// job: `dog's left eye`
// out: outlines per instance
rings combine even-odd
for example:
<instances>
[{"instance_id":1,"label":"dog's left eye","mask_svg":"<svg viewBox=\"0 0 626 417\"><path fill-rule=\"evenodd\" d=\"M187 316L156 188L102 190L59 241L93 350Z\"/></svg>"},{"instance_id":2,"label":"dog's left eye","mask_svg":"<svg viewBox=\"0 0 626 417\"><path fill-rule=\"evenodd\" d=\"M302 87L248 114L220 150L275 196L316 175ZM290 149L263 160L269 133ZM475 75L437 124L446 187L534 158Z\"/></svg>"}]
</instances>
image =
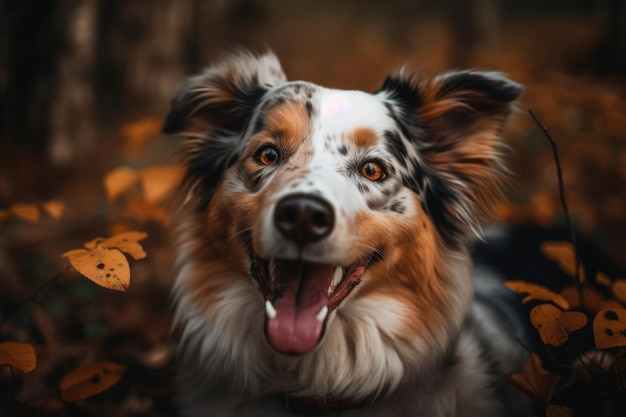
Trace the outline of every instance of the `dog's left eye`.
<instances>
[{"instance_id":1,"label":"dog's left eye","mask_svg":"<svg viewBox=\"0 0 626 417\"><path fill-rule=\"evenodd\" d=\"M260 149L257 153L257 159L261 164L266 165L273 165L278 161L279 157L279 153L277 149L272 146L265 146Z\"/></svg>"},{"instance_id":2,"label":"dog's left eye","mask_svg":"<svg viewBox=\"0 0 626 417\"><path fill-rule=\"evenodd\" d=\"M377 181L381 180L386 176L385 172L380 164L374 161L366 161L360 168L360 174L365 178L371 181Z\"/></svg>"}]
</instances>

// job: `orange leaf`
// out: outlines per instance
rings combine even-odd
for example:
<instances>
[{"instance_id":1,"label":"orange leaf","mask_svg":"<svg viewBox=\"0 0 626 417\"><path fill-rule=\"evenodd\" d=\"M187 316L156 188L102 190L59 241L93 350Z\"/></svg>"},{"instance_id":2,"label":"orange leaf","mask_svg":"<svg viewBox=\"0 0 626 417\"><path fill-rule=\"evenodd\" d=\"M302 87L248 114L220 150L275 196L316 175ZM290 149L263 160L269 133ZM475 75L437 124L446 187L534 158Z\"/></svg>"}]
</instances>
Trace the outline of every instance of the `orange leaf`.
<instances>
[{"instance_id":1,"label":"orange leaf","mask_svg":"<svg viewBox=\"0 0 626 417\"><path fill-rule=\"evenodd\" d=\"M560 405L551 404L546 407L546 417L573 417L573 412L569 407Z\"/></svg>"},{"instance_id":2,"label":"orange leaf","mask_svg":"<svg viewBox=\"0 0 626 417\"><path fill-rule=\"evenodd\" d=\"M573 277L576 275L576 255L574 246L571 242L561 241L556 241L552 242L543 242L541 245L541 250L546 257L551 260L556 262L564 272ZM583 265L579 264L579 282L585 282L585 273Z\"/></svg>"},{"instance_id":3,"label":"orange leaf","mask_svg":"<svg viewBox=\"0 0 626 417\"><path fill-rule=\"evenodd\" d=\"M0 365L8 365L15 369L25 373L32 371L36 366L36 354L33 346L29 344L9 341L0 343Z\"/></svg>"},{"instance_id":4,"label":"orange leaf","mask_svg":"<svg viewBox=\"0 0 626 417\"><path fill-rule=\"evenodd\" d=\"M2 222L9 218L11 216L11 212L8 210L4 210L0 209L0 222Z\"/></svg>"},{"instance_id":5,"label":"orange leaf","mask_svg":"<svg viewBox=\"0 0 626 417\"><path fill-rule=\"evenodd\" d=\"M166 226L171 221L170 216L166 210L161 205L149 202L143 199L128 198L125 214L141 222L151 221L155 221Z\"/></svg>"},{"instance_id":6,"label":"orange leaf","mask_svg":"<svg viewBox=\"0 0 626 417\"><path fill-rule=\"evenodd\" d=\"M551 399L555 387L559 379L559 377L543 369L540 358L534 353L530 353L528 359L521 372L517 374L512 375L507 379L520 389L535 397L540 399L547 403Z\"/></svg>"},{"instance_id":7,"label":"orange leaf","mask_svg":"<svg viewBox=\"0 0 626 417\"><path fill-rule=\"evenodd\" d=\"M522 300L524 304L533 300L552 302L563 309L567 309L569 305L566 299L550 290L542 286L524 281L505 281L504 285L515 292L529 295Z\"/></svg>"},{"instance_id":8,"label":"orange leaf","mask_svg":"<svg viewBox=\"0 0 626 417\"><path fill-rule=\"evenodd\" d=\"M113 236L100 242L100 245L106 248L115 248L129 254L136 260L142 259L147 256L141 245L137 241L147 238L148 234L144 232L130 231Z\"/></svg>"},{"instance_id":9,"label":"orange leaf","mask_svg":"<svg viewBox=\"0 0 626 417\"><path fill-rule=\"evenodd\" d=\"M110 202L135 185L140 175L133 169L126 167L118 167L109 172L105 177L103 181L107 194L107 198Z\"/></svg>"},{"instance_id":10,"label":"orange leaf","mask_svg":"<svg viewBox=\"0 0 626 417\"><path fill-rule=\"evenodd\" d=\"M605 298L599 291L593 288L586 286L582 287L582 294L583 300L581 300L581 289L579 289L577 285L571 285L566 287L561 291L560 295L568 301L571 309L583 309L590 312L595 313L601 310L609 308L618 308L622 307L616 300Z\"/></svg>"},{"instance_id":11,"label":"orange leaf","mask_svg":"<svg viewBox=\"0 0 626 417\"><path fill-rule=\"evenodd\" d=\"M111 222L107 228L107 230L110 235L114 235L124 233L132 230L132 228L128 223L128 222L122 219L116 219Z\"/></svg>"},{"instance_id":12,"label":"orange leaf","mask_svg":"<svg viewBox=\"0 0 626 417\"><path fill-rule=\"evenodd\" d=\"M611 289L613 294L617 299L623 303L626 303L626 279L617 279L614 283Z\"/></svg>"},{"instance_id":13,"label":"orange leaf","mask_svg":"<svg viewBox=\"0 0 626 417\"><path fill-rule=\"evenodd\" d=\"M626 346L626 309L620 308L613 309L606 309L599 312L596 314L593 324L593 329L595 344L598 349L606 349L616 347L622 347Z\"/></svg>"},{"instance_id":14,"label":"orange leaf","mask_svg":"<svg viewBox=\"0 0 626 417\"><path fill-rule=\"evenodd\" d=\"M39 209L36 205L32 204L14 204L9 209L13 215L22 219L28 221L32 223L36 223L39 221L40 213Z\"/></svg>"},{"instance_id":15,"label":"orange leaf","mask_svg":"<svg viewBox=\"0 0 626 417\"><path fill-rule=\"evenodd\" d=\"M124 255L118 249L110 249L99 246L90 250L80 249L71 250L61 255L61 257L67 257L72 266L80 273L95 283L106 288L119 291L125 291L128 289L130 280L130 270L128 262Z\"/></svg>"},{"instance_id":16,"label":"orange leaf","mask_svg":"<svg viewBox=\"0 0 626 417\"><path fill-rule=\"evenodd\" d=\"M67 373L60 381L60 386L62 399L67 402L75 402L93 396L106 390L118 382L125 371L125 367L116 363L110 362L102 362L84 365Z\"/></svg>"},{"instance_id":17,"label":"orange leaf","mask_svg":"<svg viewBox=\"0 0 626 417\"><path fill-rule=\"evenodd\" d=\"M97 237L89 241L84 244L85 247L90 250L94 249L99 245L106 239L101 237Z\"/></svg>"},{"instance_id":18,"label":"orange leaf","mask_svg":"<svg viewBox=\"0 0 626 417\"><path fill-rule=\"evenodd\" d=\"M162 123L160 119L152 117L147 117L137 121L123 125L121 128L121 132L122 136L125 141L125 150L129 153L133 154L138 152L149 137L159 133L161 128Z\"/></svg>"},{"instance_id":19,"label":"orange leaf","mask_svg":"<svg viewBox=\"0 0 626 417\"><path fill-rule=\"evenodd\" d=\"M145 198L147 201L152 203L160 201L173 191L180 183L185 172L183 167L179 166L158 166L145 169L141 174L142 185Z\"/></svg>"},{"instance_id":20,"label":"orange leaf","mask_svg":"<svg viewBox=\"0 0 626 417\"><path fill-rule=\"evenodd\" d=\"M49 201L42 203L42 207L44 211L45 211L51 216L56 219L60 218L64 212L65 208L65 203L59 200L49 200Z\"/></svg>"},{"instance_id":21,"label":"orange leaf","mask_svg":"<svg viewBox=\"0 0 626 417\"><path fill-rule=\"evenodd\" d=\"M596 274L595 279L596 283L604 287L611 287L612 281L610 277L604 273L600 271L599 270Z\"/></svg>"},{"instance_id":22,"label":"orange leaf","mask_svg":"<svg viewBox=\"0 0 626 417\"><path fill-rule=\"evenodd\" d=\"M570 311L563 312L558 308L550 304L542 304L535 307L531 310L530 317L532 324L539 332L541 339L545 344L557 347L560 346L568 340L569 334L584 327L587 322L587 318L584 313Z\"/></svg>"},{"instance_id":23,"label":"orange leaf","mask_svg":"<svg viewBox=\"0 0 626 417\"><path fill-rule=\"evenodd\" d=\"M544 227L550 227L554 225L558 210L558 206L553 195L552 194L543 192L544 193L537 193L531 196L529 203L529 210L532 217L535 222Z\"/></svg>"},{"instance_id":24,"label":"orange leaf","mask_svg":"<svg viewBox=\"0 0 626 417\"><path fill-rule=\"evenodd\" d=\"M127 291L130 280L130 268L127 260L120 250L129 254L135 259L145 258L146 254L138 241L146 238L147 234L143 232L131 231L112 236L106 239L99 237L85 243L86 249L75 249L63 253L60 257L67 257L74 268L83 275L97 284L110 289L121 291Z\"/></svg>"}]
</instances>

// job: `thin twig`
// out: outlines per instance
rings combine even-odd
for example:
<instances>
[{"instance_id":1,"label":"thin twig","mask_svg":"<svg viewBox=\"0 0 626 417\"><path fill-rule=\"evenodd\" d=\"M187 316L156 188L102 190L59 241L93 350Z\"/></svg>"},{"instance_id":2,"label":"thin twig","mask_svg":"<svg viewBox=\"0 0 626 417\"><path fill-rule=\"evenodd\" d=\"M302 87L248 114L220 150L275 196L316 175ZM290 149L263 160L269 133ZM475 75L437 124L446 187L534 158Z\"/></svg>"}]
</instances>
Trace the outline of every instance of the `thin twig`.
<instances>
[{"instance_id":1,"label":"thin twig","mask_svg":"<svg viewBox=\"0 0 626 417\"><path fill-rule=\"evenodd\" d=\"M530 108L528 112L536 124L542 131L552 146L553 155L557 171L560 198L562 207L564 213L567 231L569 235L569 238L574 248L575 260L575 276L574 278L579 292L579 296L581 301L581 305L585 306L581 279L580 278L580 265L581 265L577 241L571 222L571 219L566 199L565 197L564 184L558 150L556 142L552 137L547 129L538 119Z\"/></svg>"},{"instance_id":2,"label":"thin twig","mask_svg":"<svg viewBox=\"0 0 626 417\"><path fill-rule=\"evenodd\" d=\"M4 325L8 318L9 318L30 302L35 302L38 295L45 289L51 285L57 283L64 274L72 268L70 264L63 269L52 277L43 282L29 297L20 300L19 304L6 314L0 321L0 328Z\"/></svg>"},{"instance_id":3,"label":"thin twig","mask_svg":"<svg viewBox=\"0 0 626 417\"><path fill-rule=\"evenodd\" d=\"M57 282L65 273L69 271L72 267L71 265L67 265L64 269L60 271L51 278L46 281L39 286L35 291L30 298L31 300L35 300L36 297L47 287Z\"/></svg>"}]
</instances>

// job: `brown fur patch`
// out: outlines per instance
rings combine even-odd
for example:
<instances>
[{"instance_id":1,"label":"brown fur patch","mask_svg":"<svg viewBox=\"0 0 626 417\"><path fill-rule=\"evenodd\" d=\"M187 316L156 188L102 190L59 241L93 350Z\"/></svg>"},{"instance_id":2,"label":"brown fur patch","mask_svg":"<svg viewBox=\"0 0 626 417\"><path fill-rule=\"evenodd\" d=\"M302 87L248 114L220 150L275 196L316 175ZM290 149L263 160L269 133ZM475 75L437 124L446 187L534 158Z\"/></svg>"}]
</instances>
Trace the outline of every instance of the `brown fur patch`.
<instances>
[{"instance_id":1,"label":"brown fur patch","mask_svg":"<svg viewBox=\"0 0 626 417\"><path fill-rule=\"evenodd\" d=\"M310 119L308 115L304 104L300 102L290 101L277 106L273 108L267 113L266 118L265 132L270 135L279 139L281 147L285 149L290 153L295 153L300 146L310 135L311 126L310 125Z\"/></svg>"},{"instance_id":2,"label":"brown fur patch","mask_svg":"<svg viewBox=\"0 0 626 417\"><path fill-rule=\"evenodd\" d=\"M280 168L287 166L304 166L311 157L310 134L311 129L310 120L303 103L297 102L286 102L271 109L266 115L266 122L263 130L253 137L244 155L243 164L246 176L250 179L263 174L273 167L264 166L256 160L256 154L264 145L272 145L279 151L279 165L285 160L289 162Z\"/></svg>"},{"instance_id":3,"label":"brown fur patch","mask_svg":"<svg viewBox=\"0 0 626 417\"><path fill-rule=\"evenodd\" d=\"M349 139L359 148L366 148L371 147L376 145L378 141L376 132L370 128L364 127L359 127L350 134Z\"/></svg>"},{"instance_id":4,"label":"brown fur patch","mask_svg":"<svg viewBox=\"0 0 626 417\"><path fill-rule=\"evenodd\" d=\"M512 110L508 103L499 102L480 91L472 90L471 86L448 91L443 90L445 80L430 79L421 81L413 80L416 85L416 90L420 92L420 96L423 104L416 110L420 120L431 129L445 130L452 128L468 128L474 122L480 118L498 118L502 121Z\"/></svg>"},{"instance_id":5,"label":"brown fur patch","mask_svg":"<svg viewBox=\"0 0 626 417\"><path fill-rule=\"evenodd\" d=\"M207 212L199 213L194 220L192 233L194 240L188 242L189 257L198 263L192 268L193 272L188 278L187 284L190 289L191 296L201 308L210 308L215 302L232 283L234 279L245 279L248 274L248 254L245 245L245 237L241 232L249 229L253 216L259 209L258 201L245 192L234 191L226 185L218 189Z\"/></svg>"},{"instance_id":6,"label":"brown fur patch","mask_svg":"<svg viewBox=\"0 0 626 417\"><path fill-rule=\"evenodd\" d=\"M445 271L446 265L440 265L446 259L440 255L443 247L430 220L422 210L419 202L415 201L416 213L413 219L408 221L392 215L378 216L362 213L357 216L356 224L363 246L380 248L384 253L384 258L372 266L368 272L369 279L363 282L359 290L358 296L368 296L387 295L398 300L411 312L403 324L407 330L407 334L436 334L451 305L448 299L449 286L453 284Z\"/></svg>"}]
</instances>

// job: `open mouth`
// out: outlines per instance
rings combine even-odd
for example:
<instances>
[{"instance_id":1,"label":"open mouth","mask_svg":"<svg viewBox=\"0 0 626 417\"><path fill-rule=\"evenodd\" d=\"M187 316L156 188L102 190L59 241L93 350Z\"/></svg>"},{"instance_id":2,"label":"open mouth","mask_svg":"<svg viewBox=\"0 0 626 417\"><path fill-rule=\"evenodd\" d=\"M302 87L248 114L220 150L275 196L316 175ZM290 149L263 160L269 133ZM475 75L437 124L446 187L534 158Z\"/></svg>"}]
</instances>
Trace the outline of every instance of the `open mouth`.
<instances>
[{"instance_id":1,"label":"open mouth","mask_svg":"<svg viewBox=\"0 0 626 417\"><path fill-rule=\"evenodd\" d=\"M265 332L270 345L279 352L287 354L304 354L314 349L322 338L329 315L348 295L360 282L365 271L370 262L369 258L360 259L347 267L334 266L295 260L285 260L277 259L263 260L253 256L251 274L256 279L265 298L266 320Z\"/></svg>"}]
</instances>

